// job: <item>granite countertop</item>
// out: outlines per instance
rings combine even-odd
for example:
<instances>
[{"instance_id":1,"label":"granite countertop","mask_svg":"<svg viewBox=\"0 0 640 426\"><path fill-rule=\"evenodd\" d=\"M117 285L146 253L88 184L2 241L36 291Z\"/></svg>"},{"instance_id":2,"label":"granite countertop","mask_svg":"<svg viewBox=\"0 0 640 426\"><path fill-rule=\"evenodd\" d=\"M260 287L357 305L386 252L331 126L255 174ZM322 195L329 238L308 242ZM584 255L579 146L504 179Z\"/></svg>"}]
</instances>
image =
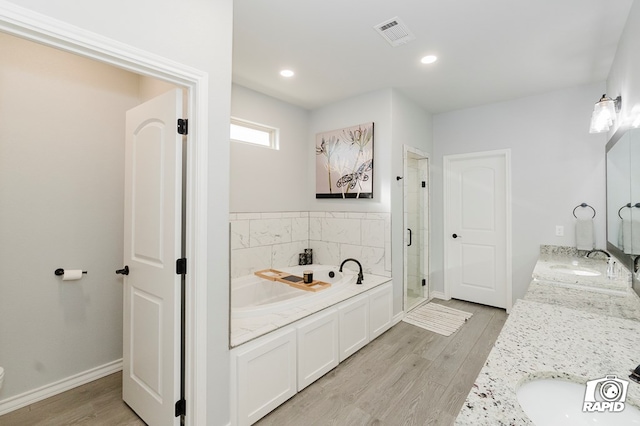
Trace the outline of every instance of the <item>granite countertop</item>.
<instances>
[{"instance_id":1,"label":"granite countertop","mask_svg":"<svg viewBox=\"0 0 640 426\"><path fill-rule=\"evenodd\" d=\"M616 293L625 296L630 285L631 276L628 271L618 264L616 278L607 277L607 262L602 254L597 254L597 258L588 258L575 252L554 252L544 251L540 256L535 266L532 276L534 281L554 282L569 288L584 288L588 290L595 290L601 292L607 291L612 294ZM586 275L577 275L564 272L568 267L581 270L587 273L599 273L599 275L592 276Z\"/></svg>"},{"instance_id":2,"label":"granite countertop","mask_svg":"<svg viewBox=\"0 0 640 426\"><path fill-rule=\"evenodd\" d=\"M559 306L606 316L625 319L640 320L640 299L633 291L627 291L625 295L601 293L594 293L594 291L587 291L580 289L564 287L556 283L539 281L534 280L530 284L524 300Z\"/></svg>"},{"instance_id":3,"label":"granite countertop","mask_svg":"<svg viewBox=\"0 0 640 426\"><path fill-rule=\"evenodd\" d=\"M630 370L640 363L640 300L629 287L629 272L624 270L618 279L606 279L606 261L587 259L567 253L555 253L543 252L533 274L534 278L524 299L517 301L487 360L465 402L456 420L456 425L533 425L517 401L516 390L525 382L540 378L562 378L580 383L614 374L626 380ZM578 266L605 272L598 277L586 277L588 284L583 287L582 277L574 278L553 270L552 265ZM640 385L630 382L626 403L640 408ZM566 286L567 282L575 287Z\"/></svg>"},{"instance_id":4,"label":"granite countertop","mask_svg":"<svg viewBox=\"0 0 640 426\"><path fill-rule=\"evenodd\" d=\"M318 300L311 299L309 303L303 300L301 304L275 313L252 317L244 318L235 318L231 317L230 326L230 346L235 347L292 323L348 299L356 296L373 288L390 281L392 278L371 274L364 273L363 284L355 284L355 273L350 272L346 272L347 275L353 275L354 277L344 290Z\"/></svg>"}]
</instances>

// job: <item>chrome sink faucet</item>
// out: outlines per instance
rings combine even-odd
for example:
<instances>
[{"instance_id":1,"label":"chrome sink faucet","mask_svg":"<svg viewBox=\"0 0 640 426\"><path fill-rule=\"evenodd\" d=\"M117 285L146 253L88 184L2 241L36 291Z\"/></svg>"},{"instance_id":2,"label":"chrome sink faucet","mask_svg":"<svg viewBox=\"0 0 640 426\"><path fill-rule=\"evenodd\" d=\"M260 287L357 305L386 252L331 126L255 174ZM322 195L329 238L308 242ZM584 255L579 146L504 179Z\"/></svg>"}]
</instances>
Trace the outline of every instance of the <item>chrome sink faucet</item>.
<instances>
[{"instance_id":1,"label":"chrome sink faucet","mask_svg":"<svg viewBox=\"0 0 640 426\"><path fill-rule=\"evenodd\" d=\"M357 260L353 258L347 258L342 262L340 266L339 271L342 273L344 264L348 262L348 261L352 261L356 263L359 267L359 271L357 280L356 284L362 284L363 276L363 271L361 263Z\"/></svg>"},{"instance_id":2,"label":"chrome sink faucet","mask_svg":"<svg viewBox=\"0 0 640 426\"><path fill-rule=\"evenodd\" d=\"M606 258L610 258L611 256L609 253L603 250L599 249L592 249L594 250L590 250L585 256L585 257L589 258L592 253L602 253L608 257Z\"/></svg>"}]
</instances>

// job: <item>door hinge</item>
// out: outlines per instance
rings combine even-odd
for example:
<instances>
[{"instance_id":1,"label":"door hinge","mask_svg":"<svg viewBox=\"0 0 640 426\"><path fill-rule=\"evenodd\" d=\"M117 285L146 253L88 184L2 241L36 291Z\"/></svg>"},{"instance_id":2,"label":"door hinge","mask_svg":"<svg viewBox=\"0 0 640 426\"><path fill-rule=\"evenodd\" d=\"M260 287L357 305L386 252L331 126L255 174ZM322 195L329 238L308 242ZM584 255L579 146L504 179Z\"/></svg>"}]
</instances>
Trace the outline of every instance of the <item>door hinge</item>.
<instances>
[{"instance_id":1,"label":"door hinge","mask_svg":"<svg viewBox=\"0 0 640 426\"><path fill-rule=\"evenodd\" d=\"M179 275L186 275L187 273L187 259L185 258L181 258L176 260L176 274Z\"/></svg>"},{"instance_id":2,"label":"door hinge","mask_svg":"<svg viewBox=\"0 0 640 426\"><path fill-rule=\"evenodd\" d=\"M175 417L183 416L186 415L186 400L183 399L179 400L175 403Z\"/></svg>"},{"instance_id":3,"label":"door hinge","mask_svg":"<svg viewBox=\"0 0 640 426\"><path fill-rule=\"evenodd\" d=\"M426 279L422 279L422 285L423 287L426 286Z\"/></svg>"},{"instance_id":4,"label":"door hinge","mask_svg":"<svg viewBox=\"0 0 640 426\"><path fill-rule=\"evenodd\" d=\"M425 188L426 188L426 181L422 181L422 187Z\"/></svg>"},{"instance_id":5,"label":"door hinge","mask_svg":"<svg viewBox=\"0 0 640 426\"><path fill-rule=\"evenodd\" d=\"M177 120L177 130L178 134L185 135L189 134L188 133L188 119L181 119L181 118Z\"/></svg>"}]
</instances>

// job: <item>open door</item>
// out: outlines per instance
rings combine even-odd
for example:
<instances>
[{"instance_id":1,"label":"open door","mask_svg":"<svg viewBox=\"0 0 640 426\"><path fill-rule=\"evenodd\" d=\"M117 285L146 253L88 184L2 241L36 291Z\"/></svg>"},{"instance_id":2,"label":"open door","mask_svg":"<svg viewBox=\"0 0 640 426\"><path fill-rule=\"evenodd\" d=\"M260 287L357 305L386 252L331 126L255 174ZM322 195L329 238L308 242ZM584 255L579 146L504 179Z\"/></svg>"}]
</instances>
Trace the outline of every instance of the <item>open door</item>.
<instances>
[{"instance_id":1,"label":"open door","mask_svg":"<svg viewBox=\"0 0 640 426\"><path fill-rule=\"evenodd\" d=\"M182 115L182 90L174 89L135 108L126 113L124 256L125 267L118 272L124 274L123 365L123 400L149 425L178 425L180 420L176 415L176 403L180 398L180 379L181 317L180 312L181 276L176 273L176 260L181 258L182 200L182 136L177 131L177 121Z\"/></svg>"}]
</instances>

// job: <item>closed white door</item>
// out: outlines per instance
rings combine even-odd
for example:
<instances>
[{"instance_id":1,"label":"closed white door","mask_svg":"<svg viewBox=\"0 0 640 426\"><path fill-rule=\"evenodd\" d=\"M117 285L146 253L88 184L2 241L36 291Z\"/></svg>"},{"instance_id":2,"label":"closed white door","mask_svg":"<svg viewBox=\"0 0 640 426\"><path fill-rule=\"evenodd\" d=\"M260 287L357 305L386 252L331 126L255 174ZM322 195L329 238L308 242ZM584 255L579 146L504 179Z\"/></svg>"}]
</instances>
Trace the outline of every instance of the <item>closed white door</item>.
<instances>
[{"instance_id":1,"label":"closed white door","mask_svg":"<svg viewBox=\"0 0 640 426\"><path fill-rule=\"evenodd\" d=\"M124 261L130 272L124 276L123 364L123 400L149 425L178 425L180 420L175 415L175 404L180 398L180 294L181 276L176 274L176 262L181 253L182 136L177 133L177 120L182 114L182 92L176 89L166 93L127 112L126 119Z\"/></svg>"},{"instance_id":2,"label":"closed white door","mask_svg":"<svg viewBox=\"0 0 640 426\"><path fill-rule=\"evenodd\" d=\"M444 156L445 184L444 196L445 206L444 214L445 220L445 283L450 297L502 308L511 308L508 299L511 294L509 229L510 225L509 202L509 151L494 151L490 152L449 156Z\"/></svg>"}]
</instances>

